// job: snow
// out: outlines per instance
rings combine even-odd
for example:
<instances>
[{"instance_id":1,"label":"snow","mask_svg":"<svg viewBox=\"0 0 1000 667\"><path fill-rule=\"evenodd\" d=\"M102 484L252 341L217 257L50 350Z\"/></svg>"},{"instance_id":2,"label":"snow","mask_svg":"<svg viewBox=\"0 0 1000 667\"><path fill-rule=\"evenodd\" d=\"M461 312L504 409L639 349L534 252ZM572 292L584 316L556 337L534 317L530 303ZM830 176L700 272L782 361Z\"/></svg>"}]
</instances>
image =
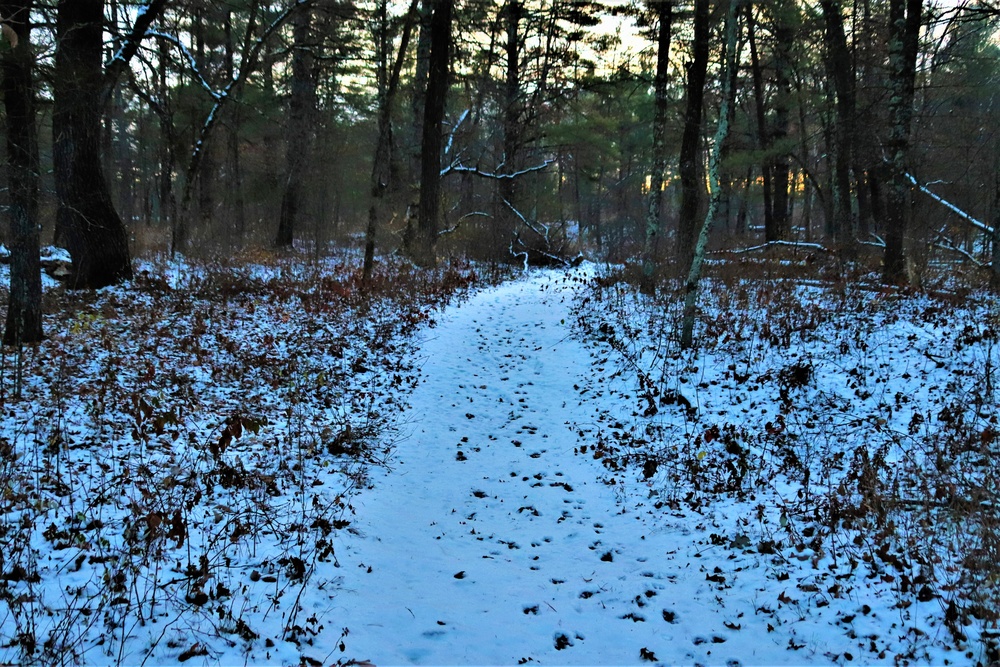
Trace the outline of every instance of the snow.
<instances>
[{"instance_id":1,"label":"snow","mask_svg":"<svg viewBox=\"0 0 1000 667\"><path fill-rule=\"evenodd\" d=\"M34 614L0 606L0 663L22 662L16 641L31 623L41 642L49 631L72 648L39 661L99 664L715 664L721 665L970 664L981 658L982 624L968 623L965 642L954 639L941 619L964 573L945 549L962 527L942 528L933 596L902 587L926 566L883 550L867 515L851 514L849 503L863 483L835 464L867 448L884 453L906 492L906 463L920 455L918 435L905 436L917 413L932 416L966 390L957 381L1000 362L989 333L997 308L989 298L946 307L927 296L890 297L842 287L839 294L817 281L779 281L755 287L706 281L698 333L706 341L690 355L675 352L677 313L616 283L592 263L571 271L531 271L498 286L483 286L445 307L355 302L343 267L285 264L209 270L181 261L164 266L143 263L136 283L102 291L52 331L55 339L37 352L25 402L6 398L0 441L31 474L0 472L7 489L0 526L7 536L5 583ZM821 496L843 501L843 532L823 534ZM39 582L10 574L14 555L37 554ZM359 460L334 448L361 441L370 453ZM121 387L108 395L91 379L112 375ZM127 576L116 600L105 597L119 573ZM792 294L802 310L781 309ZM101 523L81 526L96 510Z\"/></svg>"},{"instance_id":2,"label":"snow","mask_svg":"<svg viewBox=\"0 0 1000 667\"><path fill-rule=\"evenodd\" d=\"M527 660L547 664L635 664L646 652L667 663L798 664L804 657L786 647L789 636L822 634L822 624L767 636L766 619L753 614L763 565L724 546L707 550L693 538L705 529L654 510L647 485L614 485L592 457L579 454L578 426L592 424L595 410L578 383L589 384L591 351L573 336L572 291L563 273L539 273L474 297L442 318L421 347L423 379L411 398L412 435L399 444L391 470L376 478L376 489L357 502L359 535L338 552L344 576L343 589L316 605L351 630L346 640L349 655L378 664L512 664Z\"/></svg>"}]
</instances>

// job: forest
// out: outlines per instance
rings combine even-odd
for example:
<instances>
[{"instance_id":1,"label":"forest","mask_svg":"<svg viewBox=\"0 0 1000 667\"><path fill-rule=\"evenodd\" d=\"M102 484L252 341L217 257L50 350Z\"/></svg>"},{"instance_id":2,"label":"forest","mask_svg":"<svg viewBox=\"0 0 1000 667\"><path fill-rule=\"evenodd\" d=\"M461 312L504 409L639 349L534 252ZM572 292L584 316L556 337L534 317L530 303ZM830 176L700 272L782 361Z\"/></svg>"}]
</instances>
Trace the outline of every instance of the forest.
<instances>
[{"instance_id":1,"label":"forest","mask_svg":"<svg viewBox=\"0 0 1000 667\"><path fill-rule=\"evenodd\" d=\"M1000 659L1000 480L991 462L1000 443L994 369L1000 362L1000 100L1000 2L980 0L30 0L0 3L0 82L3 104L0 156L0 305L5 306L0 393L0 664L523 664L536 661L581 664L996 664Z\"/></svg>"}]
</instances>

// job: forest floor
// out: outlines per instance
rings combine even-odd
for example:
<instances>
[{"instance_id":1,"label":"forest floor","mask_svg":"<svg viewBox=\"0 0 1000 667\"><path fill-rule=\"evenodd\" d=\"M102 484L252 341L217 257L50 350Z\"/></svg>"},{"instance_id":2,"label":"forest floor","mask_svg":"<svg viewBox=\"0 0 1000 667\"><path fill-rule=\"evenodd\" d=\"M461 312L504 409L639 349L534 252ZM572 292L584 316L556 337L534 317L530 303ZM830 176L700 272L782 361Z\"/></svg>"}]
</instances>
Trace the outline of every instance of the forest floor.
<instances>
[{"instance_id":1,"label":"forest floor","mask_svg":"<svg viewBox=\"0 0 1000 667\"><path fill-rule=\"evenodd\" d=\"M698 349L676 350L676 295L639 296L621 272L587 265L571 272L537 270L495 286L464 265L425 275L397 268L363 298L352 272L332 262L310 269L253 265L212 272L153 267L130 285L87 296L49 292L51 341L27 355L20 398L13 396L14 359L4 358L3 485L0 663L184 664L969 664L993 659L997 604L996 479L989 460L997 444L993 370L998 358L996 302L984 295L903 294L810 279L708 280Z\"/></svg>"}]
</instances>

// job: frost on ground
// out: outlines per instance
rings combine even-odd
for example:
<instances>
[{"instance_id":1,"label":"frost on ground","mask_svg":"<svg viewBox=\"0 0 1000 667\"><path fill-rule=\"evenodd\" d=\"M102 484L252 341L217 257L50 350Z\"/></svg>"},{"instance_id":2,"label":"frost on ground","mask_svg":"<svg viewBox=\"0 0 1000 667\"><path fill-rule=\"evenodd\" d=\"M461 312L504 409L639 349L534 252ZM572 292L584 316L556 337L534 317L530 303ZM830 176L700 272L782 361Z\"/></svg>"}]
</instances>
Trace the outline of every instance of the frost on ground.
<instances>
[{"instance_id":1,"label":"frost on ground","mask_svg":"<svg viewBox=\"0 0 1000 667\"><path fill-rule=\"evenodd\" d=\"M946 299L797 280L713 280L704 296L698 350L680 353L675 342L676 296L642 297L617 273L543 271L476 293L429 318L432 307L473 280L468 269L386 278L381 299L359 299L348 275L326 278L284 266L189 278L142 279L130 288L101 292L30 361L25 402L4 394L3 510L2 661L175 664L728 664L966 664L993 659L997 604L996 483L989 461L996 446L996 306L983 296ZM158 298L181 285L187 299ZM416 303L402 294L431 294Z\"/></svg>"}]
</instances>

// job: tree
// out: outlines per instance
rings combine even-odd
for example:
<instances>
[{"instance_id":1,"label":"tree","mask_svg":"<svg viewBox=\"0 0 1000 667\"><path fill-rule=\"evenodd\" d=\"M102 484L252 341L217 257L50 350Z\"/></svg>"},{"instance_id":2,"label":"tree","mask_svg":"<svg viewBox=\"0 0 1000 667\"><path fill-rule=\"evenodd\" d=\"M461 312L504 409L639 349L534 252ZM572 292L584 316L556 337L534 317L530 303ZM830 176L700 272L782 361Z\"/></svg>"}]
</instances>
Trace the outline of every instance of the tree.
<instances>
[{"instance_id":1,"label":"tree","mask_svg":"<svg viewBox=\"0 0 1000 667\"><path fill-rule=\"evenodd\" d=\"M288 247L292 245L303 196L303 181L311 147L314 128L317 83L310 43L311 13L308 9L296 13L292 20L293 39L289 106L288 111L285 181L277 234L274 245L278 247Z\"/></svg>"},{"instance_id":2,"label":"tree","mask_svg":"<svg viewBox=\"0 0 1000 667\"><path fill-rule=\"evenodd\" d=\"M757 45L755 8L749 3L746 8L748 42L751 60L751 73L754 93L757 147L764 156L761 166L761 177L763 188L764 220L765 234L768 241L776 240L775 235L773 194L772 181L773 162L770 157L771 135L766 120L766 104L762 69Z\"/></svg>"},{"instance_id":3,"label":"tree","mask_svg":"<svg viewBox=\"0 0 1000 667\"><path fill-rule=\"evenodd\" d=\"M792 64L791 58L794 36L794 27L798 22L798 8L796 3L788 0L773 3L774 27L775 110L772 134L772 145L775 151L772 166L773 199L772 204L772 228L765 231L768 241L785 240L789 233L789 184L790 176L789 151L785 145L788 134L790 109Z\"/></svg>"},{"instance_id":4,"label":"tree","mask_svg":"<svg viewBox=\"0 0 1000 667\"><path fill-rule=\"evenodd\" d=\"M10 293L3 343L9 345L39 342L42 338L41 282L38 223L38 189L39 169L32 70L34 61L30 40L30 1L0 2L0 17L10 44L0 64L6 116L11 256Z\"/></svg>"},{"instance_id":5,"label":"tree","mask_svg":"<svg viewBox=\"0 0 1000 667\"><path fill-rule=\"evenodd\" d=\"M821 0L825 26L826 62L836 95L836 118L834 136L833 218L831 222L834 239L843 242L851 242L853 235L851 196L851 167L853 160L853 150L855 107L855 89L853 69L844 31L842 10L839 0Z\"/></svg>"},{"instance_id":6,"label":"tree","mask_svg":"<svg viewBox=\"0 0 1000 667\"><path fill-rule=\"evenodd\" d=\"M393 141L392 110L398 88L404 58L407 52L414 24L418 17L418 0L412 0L409 10L404 19L400 46L390 72L389 59L390 33L388 11L388 0L381 0L378 10L378 26L376 30L377 76L378 95L377 102L377 140L372 169L370 185L370 197L363 265L363 281L367 283L371 278L374 262L375 240L382 201L393 177Z\"/></svg>"},{"instance_id":7,"label":"tree","mask_svg":"<svg viewBox=\"0 0 1000 667\"><path fill-rule=\"evenodd\" d=\"M906 175L907 170L918 51L922 9L922 0L890 0L889 14L890 24L890 38L889 45L890 63L889 136L886 143L891 169L891 178L887 194L886 237L882 280L887 284L902 284L906 282L906 260L904 244L907 230L907 208L910 191L910 183Z\"/></svg>"},{"instance_id":8,"label":"tree","mask_svg":"<svg viewBox=\"0 0 1000 667\"><path fill-rule=\"evenodd\" d=\"M105 71L102 67L104 0L59 0L57 7L56 31L57 45L53 78L53 155L57 199L57 238L64 242L72 257L72 273L68 284L73 288L99 288L131 278L132 272L127 231L113 203L101 164L101 117L118 79L138 49L139 43L148 28L164 8L167 0L151 0L139 12L132 31Z\"/></svg>"},{"instance_id":9,"label":"tree","mask_svg":"<svg viewBox=\"0 0 1000 667\"><path fill-rule=\"evenodd\" d=\"M704 185L699 179L704 96L709 55L710 23L709 0L695 0L693 59L686 66L687 72L686 107L679 161L679 173L682 191L679 218L678 241L678 256L682 262L690 261L694 248L698 226L697 218Z\"/></svg>"},{"instance_id":10,"label":"tree","mask_svg":"<svg viewBox=\"0 0 1000 667\"><path fill-rule=\"evenodd\" d=\"M652 153L652 166L648 199L648 209L646 213L644 275L647 280L651 278L655 269L654 264L657 255L663 193L663 181L668 159L666 136L667 131L669 54L673 16L673 0L659 0L655 4L658 23L657 32L657 60L654 89L654 117Z\"/></svg>"},{"instance_id":11,"label":"tree","mask_svg":"<svg viewBox=\"0 0 1000 667\"><path fill-rule=\"evenodd\" d=\"M682 349L688 349L693 343L693 329L696 310L697 296L703 262L708 242L709 235L720 201L722 190L720 179L720 167L722 150L729 132L730 108L733 103L735 89L732 83L732 73L736 71L738 26L736 8L739 0L730 0L726 17L725 30L726 37L724 55L724 64L720 76L722 83L722 93L718 124L715 135L709 162L709 176L711 183L711 190L708 211L702 223L693 252L690 268L685 285L685 300L682 319L682 327L680 344Z\"/></svg>"},{"instance_id":12,"label":"tree","mask_svg":"<svg viewBox=\"0 0 1000 667\"><path fill-rule=\"evenodd\" d=\"M442 125L445 113L450 59L452 13L454 0L424 0L433 6L430 22L430 43L429 64L421 139L420 190L416 226L408 225L405 243L407 252L418 264L433 265L436 261L434 256L439 227L441 192L441 159L443 136Z\"/></svg>"},{"instance_id":13,"label":"tree","mask_svg":"<svg viewBox=\"0 0 1000 667\"><path fill-rule=\"evenodd\" d=\"M521 150L523 138L522 83L520 56L521 37L519 29L525 9L521 0L507 0L501 13L506 30L504 50L505 60L505 75L501 122L502 142L502 163L506 175L511 176L517 173L521 166ZM497 200L495 204L495 219L499 227L494 237L499 239L501 247L492 249L498 254L502 252L515 236L518 219L517 178L512 177L497 179Z\"/></svg>"}]
</instances>

